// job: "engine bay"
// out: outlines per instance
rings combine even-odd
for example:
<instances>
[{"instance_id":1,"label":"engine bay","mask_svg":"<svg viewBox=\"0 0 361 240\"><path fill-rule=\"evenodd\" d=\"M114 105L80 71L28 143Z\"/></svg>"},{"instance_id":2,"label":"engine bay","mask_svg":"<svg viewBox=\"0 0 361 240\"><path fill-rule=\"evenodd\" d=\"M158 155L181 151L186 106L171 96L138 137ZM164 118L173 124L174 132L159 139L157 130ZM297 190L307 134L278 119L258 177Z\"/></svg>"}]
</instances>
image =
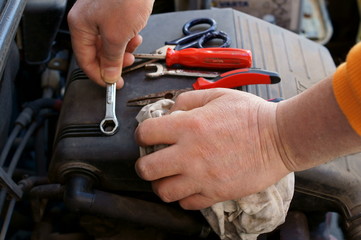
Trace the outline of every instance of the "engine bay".
<instances>
[{"instance_id":1,"label":"engine bay","mask_svg":"<svg viewBox=\"0 0 361 240\"><path fill-rule=\"evenodd\" d=\"M153 193L149 183L138 178L133 166L139 155L139 148L134 139L134 131L137 125L135 117L141 108L127 106L127 100L146 94L172 89L190 88L195 78L166 76L150 81L144 68L122 74L126 85L117 92L116 100L119 129L113 136L106 136L99 130L99 123L104 118L106 90L91 81L78 66L72 52L70 35L65 16L75 1L68 0L28 1L5 0L0 2L1 18L0 56L1 76L0 87L0 147L0 178L1 182L0 205L2 227L0 239L48 239L80 240L141 239L220 239L212 230L200 212L183 210L177 203L164 203ZM336 1L326 2L334 33L326 43L320 43L299 33L293 32L234 9L227 8L197 9L177 12L176 4L165 1L156 1L153 13L141 34L145 40L136 52L150 52L163 45L165 41L180 37L182 24L190 19L201 16L214 18L219 23L218 28L228 33L232 40L231 47L250 49L253 55L253 67L280 72L282 83L268 86L245 86L237 89L255 94L265 99L281 98L288 99L333 73L337 65L343 61L348 50L356 41L358 28L346 22L345 17L352 10L358 22L357 1L341 5ZM358 239L361 235L360 216L361 196L358 189L361 185L359 154L338 159L328 164L296 174L295 194L285 223L272 232L260 235L257 239Z\"/></svg>"}]
</instances>

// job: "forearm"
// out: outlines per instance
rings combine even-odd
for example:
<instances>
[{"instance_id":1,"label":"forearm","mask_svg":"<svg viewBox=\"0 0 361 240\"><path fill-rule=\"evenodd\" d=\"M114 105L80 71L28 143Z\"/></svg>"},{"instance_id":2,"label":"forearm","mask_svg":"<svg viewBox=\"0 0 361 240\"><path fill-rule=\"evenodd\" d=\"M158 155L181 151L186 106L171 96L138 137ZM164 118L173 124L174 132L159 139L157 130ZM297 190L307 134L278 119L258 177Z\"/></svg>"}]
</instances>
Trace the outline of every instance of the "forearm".
<instances>
[{"instance_id":1,"label":"forearm","mask_svg":"<svg viewBox=\"0 0 361 240\"><path fill-rule=\"evenodd\" d=\"M277 111L277 122L281 145L283 145L288 163L285 163L289 170L294 171L304 170L328 161L343 155L359 152L361 151L361 138L354 130L351 126L337 103L332 86L332 78L327 78L301 94L284 102L279 103Z\"/></svg>"}]
</instances>

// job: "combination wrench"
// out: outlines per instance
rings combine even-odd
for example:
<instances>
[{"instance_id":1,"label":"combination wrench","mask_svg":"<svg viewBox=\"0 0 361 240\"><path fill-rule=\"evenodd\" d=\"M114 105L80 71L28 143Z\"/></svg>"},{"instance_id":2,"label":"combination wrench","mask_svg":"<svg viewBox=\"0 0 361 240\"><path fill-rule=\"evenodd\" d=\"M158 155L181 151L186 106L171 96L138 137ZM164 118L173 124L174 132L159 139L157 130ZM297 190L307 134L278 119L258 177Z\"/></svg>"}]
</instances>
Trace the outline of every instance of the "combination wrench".
<instances>
[{"instance_id":1,"label":"combination wrench","mask_svg":"<svg viewBox=\"0 0 361 240\"><path fill-rule=\"evenodd\" d=\"M107 82L106 87L106 103L105 116L103 120L102 120L100 124L100 128L101 132L107 135L114 135L117 130L118 126L118 122L115 111L116 99L116 83L108 84Z\"/></svg>"},{"instance_id":2,"label":"combination wrench","mask_svg":"<svg viewBox=\"0 0 361 240\"><path fill-rule=\"evenodd\" d=\"M148 77L153 78L160 77L166 75L180 76L197 77L213 78L219 76L220 72L201 71L197 70L179 69L174 69L168 68L159 63L149 63L151 64L146 64L145 67L147 69L155 68L157 70L154 72L149 72L145 74Z\"/></svg>"}]
</instances>

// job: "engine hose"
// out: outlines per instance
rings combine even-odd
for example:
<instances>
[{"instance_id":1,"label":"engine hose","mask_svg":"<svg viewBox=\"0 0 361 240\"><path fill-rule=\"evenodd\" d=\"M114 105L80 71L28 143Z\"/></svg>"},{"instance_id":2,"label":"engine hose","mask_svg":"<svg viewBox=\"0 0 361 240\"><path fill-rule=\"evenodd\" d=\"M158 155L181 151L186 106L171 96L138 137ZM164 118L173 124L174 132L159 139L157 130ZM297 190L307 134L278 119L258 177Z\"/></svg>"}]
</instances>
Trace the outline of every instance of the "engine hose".
<instances>
[{"instance_id":1,"label":"engine hose","mask_svg":"<svg viewBox=\"0 0 361 240\"><path fill-rule=\"evenodd\" d=\"M41 185L45 185L49 184L49 180L47 177L31 176L21 180L19 183L23 191L24 192L28 192L32 190L35 186Z\"/></svg>"},{"instance_id":2,"label":"engine hose","mask_svg":"<svg viewBox=\"0 0 361 240\"><path fill-rule=\"evenodd\" d=\"M33 187L30 191L30 196L31 198L46 199L63 200L62 199L64 195L64 186L60 184L48 184L44 185L41 185Z\"/></svg>"},{"instance_id":3,"label":"engine hose","mask_svg":"<svg viewBox=\"0 0 361 240\"><path fill-rule=\"evenodd\" d=\"M126 197L93 189L93 182L92 178L84 174L72 174L68 179L65 190L64 197L64 202L71 210L94 214L117 219L120 219L148 226L150 226L170 232L180 234L184 236L196 236L205 237L209 234L210 230L209 226L205 223L183 210L173 208L165 205L146 201L134 198Z\"/></svg>"},{"instance_id":4,"label":"engine hose","mask_svg":"<svg viewBox=\"0 0 361 240\"><path fill-rule=\"evenodd\" d=\"M8 154L15 139L22 129L29 125L32 121L34 117L36 117L40 110L44 108L51 108L57 110L59 110L61 105L61 101L59 100L52 99L48 99L42 98L44 99L40 99L27 103L25 106L24 110L20 113L15 122L15 126L11 133L10 134L2 151L0 157L0 167L2 167L6 160Z\"/></svg>"},{"instance_id":5,"label":"engine hose","mask_svg":"<svg viewBox=\"0 0 361 240\"><path fill-rule=\"evenodd\" d=\"M13 172L14 171L20 157L28 141L28 140L38 126L37 122L34 122L29 128L16 151L11 161L6 173L10 176L12 176ZM0 190L0 211L1 213L6 199L7 192L6 188Z\"/></svg>"},{"instance_id":6,"label":"engine hose","mask_svg":"<svg viewBox=\"0 0 361 240\"><path fill-rule=\"evenodd\" d=\"M3 149L0 156L0 166L1 168L4 164L14 141L21 130L23 126L17 125L16 124L13 130L9 136Z\"/></svg>"},{"instance_id":7,"label":"engine hose","mask_svg":"<svg viewBox=\"0 0 361 240\"><path fill-rule=\"evenodd\" d=\"M29 140L35 131L44 121L44 117L40 116L29 126L29 127L25 133L25 134L15 152L9 164L7 171L6 170L7 175L12 176L23 152ZM7 192L6 188L2 188L0 192L0 214L2 211L6 198ZM4 155L4 161L6 158L5 153ZM2 164L0 167L3 167ZM14 136L16 135L12 135L10 136Z\"/></svg>"},{"instance_id":8,"label":"engine hose","mask_svg":"<svg viewBox=\"0 0 361 240\"><path fill-rule=\"evenodd\" d=\"M27 108L31 109L33 112L33 116L37 116L40 111L41 110L45 108L51 108L55 110L60 110L61 104L62 101L57 99L47 98L42 98L26 103L24 107Z\"/></svg>"}]
</instances>

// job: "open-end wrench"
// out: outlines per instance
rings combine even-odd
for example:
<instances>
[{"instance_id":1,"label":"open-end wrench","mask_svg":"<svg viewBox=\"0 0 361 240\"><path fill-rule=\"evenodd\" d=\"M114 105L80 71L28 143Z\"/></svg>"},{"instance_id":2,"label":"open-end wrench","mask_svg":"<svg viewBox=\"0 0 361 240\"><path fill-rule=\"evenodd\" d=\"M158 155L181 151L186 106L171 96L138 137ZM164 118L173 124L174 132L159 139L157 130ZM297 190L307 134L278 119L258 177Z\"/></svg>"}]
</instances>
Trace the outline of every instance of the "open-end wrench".
<instances>
[{"instance_id":1,"label":"open-end wrench","mask_svg":"<svg viewBox=\"0 0 361 240\"><path fill-rule=\"evenodd\" d=\"M166 67L159 63L149 63L151 64L146 64L145 67L147 69L151 68L155 68L157 70L154 72L149 72L145 74L148 77L153 78L160 77L166 75L181 76L198 77L213 78L219 76L220 74L219 72L201 71L197 70L181 69L170 69Z\"/></svg>"},{"instance_id":2,"label":"open-end wrench","mask_svg":"<svg viewBox=\"0 0 361 240\"><path fill-rule=\"evenodd\" d=\"M103 120L101 121L100 125L100 129L104 134L109 135L113 135L116 131L118 127L118 123L115 111L116 99L116 84L114 83L112 84L107 84L106 87L106 107L105 116Z\"/></svg>"}]
</instances>

